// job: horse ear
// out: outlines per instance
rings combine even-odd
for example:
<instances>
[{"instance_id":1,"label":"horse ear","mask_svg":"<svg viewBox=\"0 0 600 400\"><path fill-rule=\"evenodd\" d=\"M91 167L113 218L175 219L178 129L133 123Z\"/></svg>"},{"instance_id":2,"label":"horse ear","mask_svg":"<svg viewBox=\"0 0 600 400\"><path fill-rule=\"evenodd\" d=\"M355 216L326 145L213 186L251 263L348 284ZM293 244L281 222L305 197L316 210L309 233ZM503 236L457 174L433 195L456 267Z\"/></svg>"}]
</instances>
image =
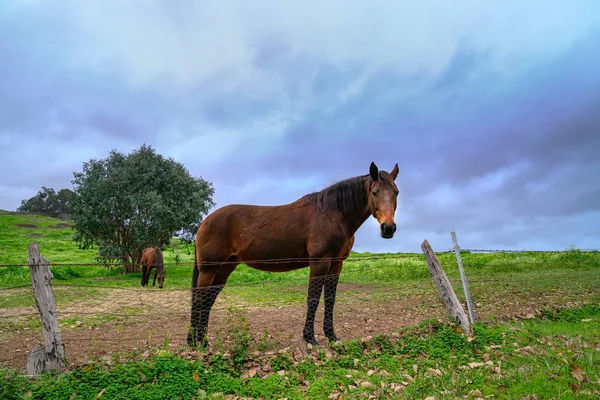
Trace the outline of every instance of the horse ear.
<instances>
[{"instance_id":1,"label":"horse ear","mask_svg":"<svg viewBox=\"0 0 600 400\"><path fill-rule=\"evenodd\" d=\"M370 174L371 178L375 181L379 181L379 173L378 168L373 161L370 166Z\"/></svg>"},{"instance_id":2,"label":"horse ear","mask_svg":"<svg viewBox=\"0 0 600 400\"><path fill-rule=\"evenodd\" d=\"M397 177L399 172L399 168L397 163L396 163L393 169L390 173L390 174L395 181Z\"/></svg>"}]
</instances>

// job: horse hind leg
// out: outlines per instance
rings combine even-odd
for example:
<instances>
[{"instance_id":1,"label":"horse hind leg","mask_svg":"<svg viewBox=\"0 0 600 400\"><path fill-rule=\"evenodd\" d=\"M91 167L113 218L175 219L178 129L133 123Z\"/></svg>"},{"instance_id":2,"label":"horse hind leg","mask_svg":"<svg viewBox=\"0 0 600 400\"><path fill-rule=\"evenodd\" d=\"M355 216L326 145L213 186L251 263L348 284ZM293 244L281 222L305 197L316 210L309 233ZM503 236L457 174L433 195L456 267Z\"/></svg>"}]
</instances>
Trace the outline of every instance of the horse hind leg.
<instances>
[{"instance_id":1,"label":"horse hind leg","mask_svg":"<svg viewBox=\"0 0 600 400\"><path fill-rule=\"evenodd\" d=\"M195 346L199 340L202 347L208 346L207 336L210 313L217 297L224 287L229 276L237 266L237 264L225 264L212 268L202 268L199 274L197 286L192 291L192 299L191 328L187 339L188 345Z\"/></svg>"},{"instance_id":2,"label":"horse hind leg","mask_svg":"<svg viewBox=\"0 0 600 400\"><path fill-rule=\"evenodd\" d=\"M191 314L191 322L187 337L187 342L189 346L196 346L197 336L194 326L194 321L198 320L199 317L197 309L194 305L197 301L196 298L197 290L195 290L198 282L199 274L199 270L198 266L197 261L194 261L194 264L192 280L192 291Z\"/></svg>"}]
</instances>

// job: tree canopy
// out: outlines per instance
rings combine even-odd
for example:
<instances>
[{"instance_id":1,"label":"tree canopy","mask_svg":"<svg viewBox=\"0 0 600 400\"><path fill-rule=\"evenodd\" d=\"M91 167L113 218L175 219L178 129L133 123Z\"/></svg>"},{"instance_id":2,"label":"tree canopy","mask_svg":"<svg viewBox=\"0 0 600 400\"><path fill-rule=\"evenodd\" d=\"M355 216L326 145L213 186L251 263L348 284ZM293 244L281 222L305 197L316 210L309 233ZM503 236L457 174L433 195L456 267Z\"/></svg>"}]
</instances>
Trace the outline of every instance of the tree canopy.
<instances>
[{"instance_id":1,"label":"tree canopy","mask_svg":"<svg viewBox=\"0 0 600 400\"><path fill-rule=\"evenodd\" d=\"M73 195L72 191L68 189L62 189L57 192L52 188L48 188L43 186L41 190L34 196L26 200L22 200L21 205L16 211L35 213L52 217L66 219L69 217L69 208L71 199Z\"/></svg>"},{"instance_id":2,"label":"tree canopy","mask_svg":"<svg viewBox=\"0 0 600 400\"><path fill-rule=\"evenodd\" d=\"M184 166L170 158L166 158L156 153L152 147L143 144L140 148L127 155L112 150L107 158L98 160L92 159L84 163L82 171L74 173L74 194L71 205L71 215L76 233L75 239L81 247L86 248L93 245L98 245L100 255L105 257L112 256L121 258L128 272L137 271L142 250L146 247L164 246L175 234L193 235L205 215L214 204L212 197L214 190L211 183L201 178L192 177Z\"/></svg>"}]
</instances>

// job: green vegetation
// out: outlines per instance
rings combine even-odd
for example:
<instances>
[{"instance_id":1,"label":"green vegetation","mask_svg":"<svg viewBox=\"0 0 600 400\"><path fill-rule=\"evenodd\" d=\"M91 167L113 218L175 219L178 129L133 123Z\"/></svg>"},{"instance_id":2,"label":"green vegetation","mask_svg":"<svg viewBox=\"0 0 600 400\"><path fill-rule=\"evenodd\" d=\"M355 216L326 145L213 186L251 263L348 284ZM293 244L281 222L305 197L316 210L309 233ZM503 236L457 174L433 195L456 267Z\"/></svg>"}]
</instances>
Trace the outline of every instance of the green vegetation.
<instances>
[{"instance_id":1,"label":"green vegetation","mask_svg":"<svg viewBox=\"0 0 600 400\"><path fill-rule=\"evenodd\" d=\"M37 215L16 213L0 210L0 264L27 264L28 244L33 241L37 242L43 255L53 263L93 263L98 249L79 250L73 239L72 223L51 217Z\"/></svg>"},{"instance_id":2,"label":"green vegetation","mask_svg":"<svg viewBox=\"0 0 600 400\"><path fill-rule=\"evenodd\" d=\"M83 164L82 172L74 172L74 192L69 209L75 231L75 240L83 249L94 245L99 247L100 256L112 259L119 258L128 272L136 272L144 248L166 245L176 233L188 238L194 234L202 218L214 204L212 197L214 190L210 183L201 178L192 177L182 164L156 153L151 146L144 145L127 155L112 150L107 158L99 160L92 159Z\"/></svg>"},{"instance_id":3,"label":"green vegetation","mask_svg":"<svg viewBox=\"0 0 600 400\"><path fill-rule=\"evenodd\" d=\"M35 213L47 216L65 219L69 216L69 207L73 194L73 192L69 189L62 189L57 192L51 188L42 187L42 188L34 197L22 201L21 205L17 210L21 212Z\"/></svg>"},{"instance_id":4,"label":"green vegetation","mask_svg":"<svg viewBox=\"0 0 600 400\"><path fill-rule=\"evenodd\" d=\"M187 350L172 352L162 349L151 354L115 354L111 360L99 360L60 375L47 374L33 381L7 370L0 370L0 398L62 399L67 398L117 398L140 399L187 398L225 398L229 395L256 398L360 398L372 396L376 398L424 398L431 395L437 398L524 398L597 398L600 394L600 305L590 305L546 314L541 319L478 325L470 339L452 325L438 321L429 321L389 336L378 336L372 339L359 339L311 350L306 354L283 350L276 352L249 355L247 351L248 339L243 323L230 329L235 333L228 353L203 353Z\"/></svg>"},{"instance_id":5,"label":"green vegetation","mask_svg":"<svg viewBox=\"0 0 600 400\"><path fill-rule=\"evenodd\" d=\"M169 336L153 353L141 350L112 354L112 358L99 359L60 375L49 374L33 381L20 375L21 371L0 370L0 398L197 398L224 398L229 395L257 398L409 398L493 397L498 398L598 398L600 385L600 253L574 250L552 253L473 254L466 252L462 255L473 301L484 314L486 307L494 307L493 317L506 308L505 318L482 318L470 339L449 322L432 320L387 336L357 339L329 346L319 346L306 351L283 349L273 343L266 330L262 337L252 337L244 312L234 308L238 304L262 306L270 302L305 305L308 269L276 274L256 271L242 264L232 275L222 295L231 309L210 353L169 346ZM27 244L34 240L52 265L54 293L59 308L102 301L117 289L151 291L139 289L141 274L123 274L123 268L96 265L96 249L80 250L72 239L73 230L59 219L0 211L0 264L27 264ZM352 253L344 268L340 282L351 295L339 297L339 302L366 301L383 305L395 300L423 296L433 305L438 299L422 254L384 254ZM12 312L19 307L34 307L28 266L0 267L0 311ZM167 273L164 290L190 288L194 247L175 239L164 251ZM143 306L124 303L109 313L61 316L60 323L64 330L86 329L109 322L117 325L131 317L150 315ZM449 252L438 255L459 297L463 298L455 256ZM3 320L3 332L37 328L40 319L34 316ZM524 305L536 311L530 315L519 315Z\"/></svg>"}]
</instances>

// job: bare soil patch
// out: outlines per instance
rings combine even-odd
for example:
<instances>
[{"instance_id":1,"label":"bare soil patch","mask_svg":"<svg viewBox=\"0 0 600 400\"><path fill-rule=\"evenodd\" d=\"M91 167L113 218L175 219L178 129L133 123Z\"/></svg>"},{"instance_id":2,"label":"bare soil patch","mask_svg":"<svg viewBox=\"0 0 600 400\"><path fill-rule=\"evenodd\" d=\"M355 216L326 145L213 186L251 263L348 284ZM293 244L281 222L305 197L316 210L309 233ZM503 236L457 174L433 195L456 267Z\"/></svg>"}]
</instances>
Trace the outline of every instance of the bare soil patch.
<instances>
[{"instance_id":1,"label":"bare soil patch","mask_svg":"<svg viewBox=\"0 0 600 400\"><path fill-rule=\"evenodd\" d=\"M154 307L141 314L126 316L121 313L122 317L117 321L87 326L73 321L73 325L60 327L68 359L72 366L78 366L93 358L103 357L116 353L155 350L165 343L165 337L169 336L169 347L173 349L185 347L188 329L190 322L189 291L173 292L159 300L142 296L139 302L122 299L115 301L94 302L85 306L81 304L60 310L61 316L76 315L83 321L88 313L104 313L121 310L125 304L130 308L147 306L146 300L161 303L164 307ZM338 303L335 315L336 333L342 340L375 335L379 333L390 333L428 319L442 317L444 313L423 303L421 298L404 298L385 303L357 305ZM302 332L305 316L305 304L299 305L272 307L249 306L236 309L247 319L254 351L259 343L266 342L271 349L293 348L304 352L308 349L302 338ZM27 355L37 343L44 343L41 333L26 329L21 331L0 332L0 365L21 370L25 368ZM209 329L209 343L213 351L219 350L217 342L225 343L228 339L228 303L219 298L211 314ZM319 305L315 324L316 338L324 346L326 341L323 333L323 304ZM170 300L174 302L167 307L163 300ZM414 303L422 304L422 308L414 309ZM81 313L72 315L77 309L81 309ZM27 312L22 307L19 312Z\"/></svg>"},{"instance_id":2,"label":"bare soil patch","mask_svg":"<svg viewBox=\"0 0 600 400\"><path fill-rule=\"evenodd\" d=\"M120 352L130 353L155 351L166 343L170 349L185 348L190 315L190 290L162 290L148 289L111 289L109 294L100 298L66 304L58 309L63 340L71 366L79 366L91 359L99 357L107 358ZM417 294L408 294L400 288L384 288L358 284L340 284L334 316L337 336L344 340L392 333L430 319L448 318L435 289ZM306 308L305 303L284 304L280 305L250 304L225 291L218 298L210 318L209 339L211 350L219 352L228 341L229 307L246 318L252 340L252 352L262 343L274 350L289 348L302 352L308 351L302 337ZM545 308L580 305L594 296L591 292L574 293L553 291L541 294L525 296L503 294L475 300L475 311L478 322L495 319L532 318ZM27 354L39 343L44 343L41 333L30 329L10 330L0 327L0 366L24 371ZM323 301L316 313L315 330L317 339L322 346L327 345L323 332ZM0 308L0 317L9 317L20 313L37 312L34 307Z\"/></svg>"},{"instance_id":3,"label":"bare soil patch","mask_svg":"<svg viewBox=\"0 0 600 400\"><path fill-rule=\"evenodd\" d=\"M38 227L37 225L31 224L15 224L15 227L29 229L37 229Z\"/></svg>"},{"instance_id":4,"label":"bare soil patch","mask_svg":"<svg viewBox=\"0 0 600 400\"><path fill-rule=\"evenodd\" d=\"M55 229L61 229L70 228L71 226L71 225L64 223L60 223L52 225L51 225L46 228Z\"/></svg>"}]
</instances>

